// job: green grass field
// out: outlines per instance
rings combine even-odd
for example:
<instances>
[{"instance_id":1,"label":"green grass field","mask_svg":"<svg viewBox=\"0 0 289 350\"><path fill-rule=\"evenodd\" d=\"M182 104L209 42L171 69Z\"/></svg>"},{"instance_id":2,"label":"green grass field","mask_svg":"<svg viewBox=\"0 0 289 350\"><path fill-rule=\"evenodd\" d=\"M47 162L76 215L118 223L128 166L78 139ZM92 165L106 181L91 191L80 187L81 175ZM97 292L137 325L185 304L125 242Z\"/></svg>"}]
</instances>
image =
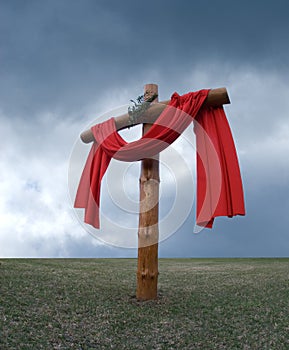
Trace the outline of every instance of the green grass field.
<instances>
[{"instance_id":1,"label":"green grass field","mask_svg":"<svg viewBox=\"0 0 289 350\"><path fill-rule=\"evenodd\" d=\"M158 301L138 302L135 298L137 260L132 259L1 259L0 266L0 350L51 349L147 349L277 349L289 349L289 259L159 259L159 297Z\"/></svg>"}]
</instances>

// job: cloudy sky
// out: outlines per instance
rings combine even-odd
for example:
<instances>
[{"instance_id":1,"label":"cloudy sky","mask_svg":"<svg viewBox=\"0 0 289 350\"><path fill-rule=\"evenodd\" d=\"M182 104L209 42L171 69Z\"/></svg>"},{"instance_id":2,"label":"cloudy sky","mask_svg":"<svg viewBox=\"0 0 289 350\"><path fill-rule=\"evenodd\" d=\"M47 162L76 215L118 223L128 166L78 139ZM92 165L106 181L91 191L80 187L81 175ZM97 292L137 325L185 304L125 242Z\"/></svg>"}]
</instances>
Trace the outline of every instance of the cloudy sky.
<instances>
[{"instance_id":1,"label":"cloudy sky","mask_svg":"<svg viewBox=\"0 0 289 350\"><path fill-rule=\"evenodd\" d=\"M71 202L83 163L90 147L79 142L79 135L87 126L109 117L126 108L129 100L141 94L145 83L159 84L160 99L168 99L175 90L180 94L205 88L227 87L232 103L225 108L236 143L244 185L247 215L231 219L217 218L213 229L193 234L195 221L194 188L194 142L191 129L166 153L162 154L160 213L160 229L163 241L158 249L161 257L208 257L289 256L289 48L288 44L289 22L289 6L286 0L240 1L221 0L217 1L118 1L0 0L0 135L1 139L0 168L0 257L136 257L136 249L132 248L136 240L139 163L127 164L113 163L104 180L102 195L103 224L101 231L89 230L78 219L82 214L73 210ZM128 139L139 136L139 129L123 135Z\"/></svg>"}]
</instances>

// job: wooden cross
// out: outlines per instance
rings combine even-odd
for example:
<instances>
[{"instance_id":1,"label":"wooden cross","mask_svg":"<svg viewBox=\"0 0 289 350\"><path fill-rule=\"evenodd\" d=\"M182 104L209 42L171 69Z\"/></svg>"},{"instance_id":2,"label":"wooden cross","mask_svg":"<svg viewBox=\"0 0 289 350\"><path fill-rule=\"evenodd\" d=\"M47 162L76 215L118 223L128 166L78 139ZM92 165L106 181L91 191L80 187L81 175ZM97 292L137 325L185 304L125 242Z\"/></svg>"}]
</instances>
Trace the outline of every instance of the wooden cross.
<instances>
[{"instance_id":1,"label":"wooden cross","mask_svg":"<svg viewBox=\"0 0 289 350\"><path fill-rule=\"evenodd\" d=\"M140 187L140 206L139 217L138 240L138 260L136 296L138 300L152 300L157 298L158 270L158 252L159 230L158 224L159 206L159 185L160 181L159 174L159 154L152 158L141 160ZM157 97L151 104L149 108L132 124L130 117L128 113L115 118L116 129L121 130L139 124L143 124L143 135L149 130L151 126L171 100L163 101L160 104ZM225 88L211 89L204 104L208 106L218 106L230 103L229 97ZM146 99L158 93L158 85L154 84L146 84L144 88L144 95ZM83 142L88 143L94 140L91 130L87 130L80 135Z\"/></svg>"}]
</instances>

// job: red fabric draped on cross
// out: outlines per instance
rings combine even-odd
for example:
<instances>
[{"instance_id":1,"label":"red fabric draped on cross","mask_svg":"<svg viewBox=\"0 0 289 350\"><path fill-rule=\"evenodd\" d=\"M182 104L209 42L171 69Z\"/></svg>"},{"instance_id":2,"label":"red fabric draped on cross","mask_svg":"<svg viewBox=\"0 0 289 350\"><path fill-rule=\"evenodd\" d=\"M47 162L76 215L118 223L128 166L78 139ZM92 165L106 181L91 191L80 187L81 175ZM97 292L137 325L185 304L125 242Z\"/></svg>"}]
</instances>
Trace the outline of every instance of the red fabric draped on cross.
<instances>
[{"instance_id":1,"label":"red fabric draped on cross","mask_svg":"<svg viewBox=\"0 0 289 350\"><path fill-rule=\"evenodd\" d=\"M194 130L196 135L197 153L197 225L208 227L212 227L214 218L218 216L225 216L244 215L245 213L242 183L236 151L229 125L222 107L215 108L202 106L210 90L201 90L196 92L191 92L181 96L176 93L172 95L170 103L145 135L140 140L128 143L120 136L116 129L114 119L112 118L91 128L95 141L91 149L81 177L74 204L75 208L85 208L84 221L96 228L100 227L99 213L101 180L105 173L112 158L130 162L152 157L163 150L176 140L194 119Z\"/></svg>"}]
</instances>

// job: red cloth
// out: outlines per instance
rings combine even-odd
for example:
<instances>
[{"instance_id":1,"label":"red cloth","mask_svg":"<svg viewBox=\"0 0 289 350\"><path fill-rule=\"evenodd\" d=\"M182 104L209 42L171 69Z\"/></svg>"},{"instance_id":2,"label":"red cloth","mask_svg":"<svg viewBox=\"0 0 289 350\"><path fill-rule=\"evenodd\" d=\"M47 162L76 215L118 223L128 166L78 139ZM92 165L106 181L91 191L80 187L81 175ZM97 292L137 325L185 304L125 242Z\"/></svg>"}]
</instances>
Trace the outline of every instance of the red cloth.
<instances>
[{"instance_id":1,"label":"red cloth","mask_svg":"<svg viewBox=\"0 0 289 350\"><path fill-rule=\"evenodd\" d=\"M172 95L170 103L145 135L140 139L128 144L117 132L113 118L91 128L95 141L91 149L81 177L74 204L75 208L85 208L85 214L84 221L96 228L100 228L99 213L101 180L105 173L112 157L122 161L135 161L154 156L175 141L194 119L197 145L197 224L201 226L212 227L214 217L221 216L245 215L242 184L236 151L230 129L224 111L222 107L212 108L202 106L210 90L201 90L196 92L191 92L181 96L176 93Z\"/></svg>"}]
</instances>

